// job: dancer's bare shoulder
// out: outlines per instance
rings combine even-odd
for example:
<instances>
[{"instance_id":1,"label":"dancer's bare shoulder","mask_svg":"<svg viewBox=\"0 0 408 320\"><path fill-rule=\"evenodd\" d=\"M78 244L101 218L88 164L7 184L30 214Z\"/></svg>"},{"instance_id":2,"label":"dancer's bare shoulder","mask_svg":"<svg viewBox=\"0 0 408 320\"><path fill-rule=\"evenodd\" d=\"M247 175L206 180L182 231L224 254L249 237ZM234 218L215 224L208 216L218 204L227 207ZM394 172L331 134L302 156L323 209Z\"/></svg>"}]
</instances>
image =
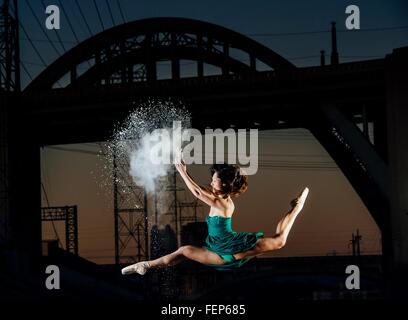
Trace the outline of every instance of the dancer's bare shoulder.
<instances>
[{"instance_id":1,"label":"dancer's bare shoulder","mask_svg":"<svg viewBox=\"0 0 408 320\"><path fill-rule=\"evenodd\" d=\"M231 217L235 209L235 206L231 198L229 197L225 199L216 197L215 201L215 205L211 207L209 215L213 216L217 215L227 217Z\"/></svg>"}]
</instances>

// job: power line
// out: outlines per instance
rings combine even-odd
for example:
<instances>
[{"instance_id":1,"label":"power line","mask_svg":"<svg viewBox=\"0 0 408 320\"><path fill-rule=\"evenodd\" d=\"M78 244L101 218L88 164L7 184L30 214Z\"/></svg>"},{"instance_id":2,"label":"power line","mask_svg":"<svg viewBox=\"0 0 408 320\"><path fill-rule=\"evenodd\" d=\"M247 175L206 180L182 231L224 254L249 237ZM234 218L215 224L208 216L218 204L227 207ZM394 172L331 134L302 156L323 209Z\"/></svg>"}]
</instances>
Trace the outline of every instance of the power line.
<instances>
[{"instance_id":1,"label":"power line","mask_svg":"<svg viewBox=\"0 0 408 320\"><path fill-rule=\"evenodd\" d=\"M316 30L318 31L313 31L295 32L277 33L252 33L246 34L247 36L260 37L279 36L289 36L300 35L315 34L319 34L331 32L330 30Z\"/></svg>"},{"instance_id":2,"label":"power line","mask_svg":"<svg viewBox=\"0 0 408 320\"><path fill-rule=\"evenodd\" d=\"M311 158L327 158L327 155L320 155L298 154L281 154L265 153L261 153L259 157L265 157L269 156L274 157L291 157L298 158L302 157ZM81 153L95 155L102 155L106 156L107 155L100 151L99 152L80 149L63 147L51 146L47 146L47 148L63 151ZM277 163L281 164L290 163L305 163L304 161L292 161L272 160L266 159L268 160L261 160L260 163L268 164L269 163ZM314 164L325 164L329 165L333 163L333 161L306 161L306 163ZM211 152L206 152L203 154L211 154ZM103 150L103 146L99 146L100 149ZM231 153L225 155L227 156L233 154Z\"/></svg>"},{"instance_id":3,"label":"power line","mask_svg":"<svg viewBox=\"0 0 408 320\"><path fill-rule=\"evenodd\" d=\"M316 154L294 154L282 153L278 154L272 153L261 153L261 156L281 157L293 157L298 158L302 157L311 158L328 158L329 156L325 154L320 155Z\"/></svg>"},{"instance_id":4,"label":"power line","mask_svg":"<svg viewBox=\"0 0 408 320\"><path fill-rule=\"evenodd\" d=\"M21 63L21 66L30 79L31 80L33 80L33 78L30 73L27 69L25 65L23 64L25 63Z\"/></svg>"},{"instance_id":5,"label":"power line","mask_svg":"<svg viewBox=\"0 0 408 320\"><path fill-rule=\"evenodd\" d=\"M64 151L72 152L76 152L95 155L106 155L101 152L98 152L80 149L52 146L47 146L47 148ZM327 157L327 155L318 155L298 154L279 154L265 153L261 153L260 155L261 157L265 156L280 157L293 157L297 158L300 157ZM332 162L323 161L317 162L316 161L312 163L318 163L331 164ZM98 147L102 150L103 149L103 145ZM276 161L280 163L285 161ZM211 152L207 152L207 154L209 153ZM308 161L311 163L313 162ZM267 161L269 160L264 160Z\"/></svg>"},{"instance_id":6,"label":"power line","mask_svg":"<svg viewBox=\"0 0 408 320\"><path fill-rule=\"evenodd\" d=\"M79 10L81 16L83 20L84 21L88 31L91 37L92 35L93 37L93 34L87 21L85 17L81 7L78 1L79 0L75 0L75 2Z\"/></svg>"},{"instance_id":7,"label":"power line","mask_svg":"<svg viewBox=\"0 0 408 320\"><path fill-rule=\"evenodd\" d=\"M53 40L39 39L31 38L32 41L37 42L52 42L65 43L69 44L76 43L76 41L72 40ZM80 6L77 0L75 0L81 16L85 24L90 35L91 37L93 34L88 23ZM381 55L359 55L353 56L343 55L340 57L347 58L372 58L381 57ZM291 57L287 57L287 59L294 60L298 59L315 58L320 57L320 55L311 55L309 56ZM191 65L197 63L195 62L191 62L187 63L183 63L182 65ZM240 61L244 62L248 62L250 60L248 59L237 59ZM19 39L26 41L28 41L28 39L23 37ZM163 63L167 61L159 61L158 63ZM269 34L265 34L266 37ZM331 31L326 31L329 32ZM275 34L278 35L280 34Z\"/></svg>"},{"instance_id":8,"label":"power line","mask_svg":"<svg viewBox=\"0 0 408 320\"><path fill-rule=\"evenodd\" d=\"M100 248L96 249L93 249L85 251L82 250L82 252L86 254L98 252L110 252L114 253L114 248L109 249L107 248Z\"/></svg>"},{"instance_id":9,"label":"power line","mask_svg":"<svg viewBox=\"0 0 408 320\"><path fill-rule=\"evenodd\" d=\"M367 28L363 29L353 30L353 32L370 32L375 31L373 32L380 31L399 30L408 29L408 26L392 26L390 27L381 27ZM350 32L350 30L344 29L340 30L336 31L338 32Z\"/></svg>"},{"instance_id":10,"label":"power line","mask_svg":"<svg viewBox=\"0 0 408 320\"><path fill-rule=\"evenodd\" d=\"M110 256L90 256L86 255L86 258L89 259L113 259L114 257L114 255Z\"/></svg>"},{"instance_id":11,"label":"power line","mask_svg":"<svg viewBox=\"0 0 408 320\"><path fill-rule=\"evenodd\" d=\"M335 167L332 168L326 167L317 167L297 166L286 166L278 165L280 166L266 165L258 165L259 168L267 170L268 169L278 169L288 171L335 171L339 169Z\"/></svg>"},{"instance_id":12,"label":"power line","mask_svg":"<svg viewBox=\"0 0 408 320\"><path fill-rule=\"evenodd\" d=\"M29 41L29 42L33 48L35 52L38 56L44 66L47 67L47 64L40 53L39 52L37 48L31 40L27 32L21 22L19 22L20 27L25 35ZM62 86L58 79L57 82L60 87L62 87ZM27 70L26 70L27 72L29 71ZM24 66L23 68L25 68Z\"/></svg>"},{"instance_id":13,"label":"power line","mask_svg":"<svg viewBox=\"0 0 408 320\"><path fill-rule=\"evenodd\" d=\"M313 31L296 32L274 33L250 33L245 35L250 36L259 37L280 36L290 36L303 35L316 34L329 33L332 31L330 30L317 30ZM337 30L338 33L353 32L353 33L366 32L388 31L391 30L399 30L408 29L408 26L394 26L390 27L382 27L372 28L360 29L351 31L346 29Z\"/></svg>"},{"instance_id":14,"label":"power line","mask_svg":"<svg viewBox=\"0 0 408 320\"><path fill-rule=\"evenodd\" d=\"M114 19L111 8L109 4L109 1L107 0L105 0L106 5L107 5L110 16L112 23L113 27L114 26L116 25Z\"/></svg>"},{"instance_id":15,"label":"power line","mask_svg":"<svg viewBox=\"0 0 408 320\"><path fill-rule=\"evenodd\" d=\"M60 0L57 0L59 4L62 9L62 11L68 22L68 24L74 36L74 39L75 37L77 43L79 43L80 42L75 31L67 14L64 7L61 2Z\"/></svg>"},{"instance_id":16,"label":"power line","mask_svg":"<svg viewBox=\"0 0 408 320\"><path fill-rule=\"evenodd\" d=\"M29 39L25 37L21 37L19 38L23 41L30 41L30 40L34 42L43 42L47 43L49 42L53 43L58 42L58 43L61 41L55 40L40 39L32 38ZM78 43L76 41L72 40L62 40L63 43L72 44Z\"/></svg>"},{"instance_id":17,"label":"power line","mask_svg":"<svg viewBox=\"0 0 408 320\"><path fill-rule=\"evenodd\" d=\"M42 63L31 62L26 60L20 60L20 61L25 63L25 64L37 66L44 66L44 64Z\"/></svg>"},{"instance_id":18,"label":"power line","mask_svg":"<svg viewBox=\"0 0 408 320\"><path fill-rule=\"evenodd\" d=\"M48 42L52 43L56 42L61 43L59 42L70 44L74 44L79 42L79 40L77 36L75 37L77 41L71 40L52 40L48 37L46 33L45 34L47 37L47 39L36 39L32 38L28 39L28 38L21 37L21 40L28 41L31 39L31 41L36 42ZM93 34L82 9L78 1L79 0L75 0L76 5L83 20L88 31L90 36L93 36ZM64 9L64 14L67 18L67 20L69 20L67 15ZM73 29L72 24L69 22L71 26L72 30ZM76 34L73 31L74 35ZM42 30L44 33L43 29Z\"/></svg>"},{"instance_id":19,"label":"power line","mask_svg":"<svg viewBox=\"0 0 408 320\"><path fill-rule=\"evenodd\" d=\"M336 166L324 165L321 165L326 163L306 162L302 164L298 162L288 162L290 161L277 163L263 161L258 162L258 167L261 169L277 169L297 171L336 171L340 169ZM101 155L101 153L96 152L77 149L66 148L58 147L54 147L49 146L49 148L62 151L93 155Z\"/></svg>"},{"instance_id":20,"label":"power line","mask_svg":"<svg viewBox=\"0 0 408 320\"><path fill-rule=\"evenodd\" d=\"M122 10L122 8L120 4L120 1L118 0L116 0L116 2L119 8L119 10L123 23L127 22L126 21L124 14Z\"/></svg>"},{"instance_id":21,"label":"power line","mask_svg":"<svg viewBox=\"0 0 408 320\"><path fill-rule=\"evenodd\" d=\"M71 148L67 148L52 146L47 146L47 148L63 151L72 152L87 154L94 155L101 155L101 153L97 152L90 151L79 149Z\"/></svg>"},{"instance_id":22,"label":"power line","mask_svg":"<svg viewBox=\"0 0 408 320\"><path fill-rule=\"evenodd\" d=\"M70 19L67 14L64 7L61 2L62 1L58 0L58 2L60 5L62 9L63 13L65 16L67 20L71 30L73 34L75 39L76 39L76 44L78 45L80 42L74 29ZM89 61L87 61L88 66L91 67L91 65Z\"/></svg>"},{"instance_id":23,"label":"power line","mask_svg":"<svg viewBox=\"0 0 408 320\"><path fill-rule=\"evenodd\" d=\"M20 60L20 61L25 63L25 64L37 66L44 66L44 64L30 61L23 59ZM82 70L87 70L90 68L84 67L77 67L77 69Z\"/></svg>"},{"instance_id":24,"label":"power line","mask_svg":"<svg viewBox=\"0 0 408 320\"><path fill-rule=\"evenodd\" d=\"M101 15L98 7L95 0L93 0L94 5L96 9L98 18L103 30L105 30L105 28L103 22L101 18Z\"/></svg>"},{"instance_id":25,"label":"power line","mask_svg":"<svg viewBox=\"0 0 408 320\"><path fill-rule=\"evenodd\" d=\"M347 59L364 58L381 58L384 56L382 55L340 55L341 58Z\"/></svg>"},{"instance_id":26,"label":"power line","mask_svg":"<svg viewBox=\"0 0 408 320\"><path fill-rule=\"evenodd\" d=\"M21 23L21 22L19 23L21 28L23 32L26 36L28 39L28 40L33 48L36 54L37 54L44 66L47 66L47 64L43 58L34 44L29 37L27 32L24 27Z\"/></svg>"}]
</instances>

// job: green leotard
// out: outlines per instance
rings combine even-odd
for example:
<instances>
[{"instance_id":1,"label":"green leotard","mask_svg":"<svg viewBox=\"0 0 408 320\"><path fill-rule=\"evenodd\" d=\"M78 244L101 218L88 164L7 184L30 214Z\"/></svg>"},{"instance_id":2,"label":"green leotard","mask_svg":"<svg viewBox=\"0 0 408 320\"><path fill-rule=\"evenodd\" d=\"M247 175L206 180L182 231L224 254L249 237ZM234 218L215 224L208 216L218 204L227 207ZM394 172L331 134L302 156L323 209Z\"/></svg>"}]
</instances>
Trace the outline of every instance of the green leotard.
<instances>
[{"instance_id":1,"label":"green leotard","mask_svg":"<svg viewBox=\"0 0 408 320\"><path fill-rule=\"evenodd\" d=\"M232 217L212 216L207 216L206 220L208 227L208 235L205 241L205 245L203 247L218 254L226 263L221 265L206 264L209 266L213 267L218 270L229 270L241 267L244 263L248 262L251 258L248 258L236 260L233 255L233 254L246 251L254 248L258 240L264 236L264 232L237 232L232 230Z\"/></svg>"}]
</instances>

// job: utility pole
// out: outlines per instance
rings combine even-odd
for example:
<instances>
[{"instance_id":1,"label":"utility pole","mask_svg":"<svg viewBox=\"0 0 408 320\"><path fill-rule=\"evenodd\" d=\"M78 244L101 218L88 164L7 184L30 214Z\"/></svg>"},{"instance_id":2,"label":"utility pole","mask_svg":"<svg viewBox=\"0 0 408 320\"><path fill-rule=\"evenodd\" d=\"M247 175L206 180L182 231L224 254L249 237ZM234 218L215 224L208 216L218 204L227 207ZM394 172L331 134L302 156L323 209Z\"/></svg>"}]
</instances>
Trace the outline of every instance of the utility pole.
<instances>
[{"instance_id":1,"label":"utility pole","mask_svg":"<svg viewBox=\"0 0 408 320\"><path fill-rule=\"evenodd\" d=\"M350 242L352 246L352 254L354 258L356 256L355 245L355 237L353 232L352 234L352 240L351 238Z\"/></svg>"},{"instance_id":2,"label":"utility pole","mask_svg":"<svg viewBox=\"0 0 408 320\"><path fill-rule=\"evenodd\" d=\"M325 66L325 52L326 51L322 50L319 52L321 53L320 58L320 66Z\"/></svg>"},{"instance_id":3,"label":"utility pole","mask_svg":"<svg viewBox=\"0 0 408 320\"><path fill-rule=\"evenodd\" d=\"M331 35L331 65L338 65L339 63L339 57L337 47L336 27L336 22L332 22Z\"/></svg>"},{"instance_id":4,"label":"utility pole","mask_svg":"<svg viewBox=\"0 0 408 320\"><path fill-rule=\"evenodd\" d=\"M361 255L360 246L360 242L362 238L363 237L359 234L359 230L358 228L356 234L352 233L352 238L350 241L350 242L352 246L353 257L358 257Z\"/></svg>"},{"instance_id":5,"label":"utility pole","mask_svg":"<svg viewBox=\"0 0 408 320\"><path fill-rule=\"evenodd\" d=\"M356 245L357 256L360 256L361 255L360 248L360 242L362 238L362 237L359 233L359 229L357 229L357 232L355 237Z\"/></svg>"}]
</instances>

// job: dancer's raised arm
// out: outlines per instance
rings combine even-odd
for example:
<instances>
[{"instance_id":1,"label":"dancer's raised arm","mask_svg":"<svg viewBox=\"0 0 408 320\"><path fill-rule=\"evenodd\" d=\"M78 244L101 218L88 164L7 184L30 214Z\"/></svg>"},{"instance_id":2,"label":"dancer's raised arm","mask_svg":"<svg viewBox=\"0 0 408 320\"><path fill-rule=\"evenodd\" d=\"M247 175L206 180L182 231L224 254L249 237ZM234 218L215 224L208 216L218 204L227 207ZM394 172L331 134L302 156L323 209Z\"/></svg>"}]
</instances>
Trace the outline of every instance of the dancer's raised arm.
<instances>
[{"instance_id":1,"label":"dancer's raised arm","mask_svg":"<svg viewBox=\"0 0 408 320\"><path fill-rule=\"evenodd\" d=\"M217 207L217 201L218 203L216 196L210 191L203 188L196 183L193 179L187 172L186 164L184 163L182 159L179 159L175 164L176 168L180 174L189 189L193 194L197 198L210 206L215 207Z\"/></svg>"}]
</instances>

